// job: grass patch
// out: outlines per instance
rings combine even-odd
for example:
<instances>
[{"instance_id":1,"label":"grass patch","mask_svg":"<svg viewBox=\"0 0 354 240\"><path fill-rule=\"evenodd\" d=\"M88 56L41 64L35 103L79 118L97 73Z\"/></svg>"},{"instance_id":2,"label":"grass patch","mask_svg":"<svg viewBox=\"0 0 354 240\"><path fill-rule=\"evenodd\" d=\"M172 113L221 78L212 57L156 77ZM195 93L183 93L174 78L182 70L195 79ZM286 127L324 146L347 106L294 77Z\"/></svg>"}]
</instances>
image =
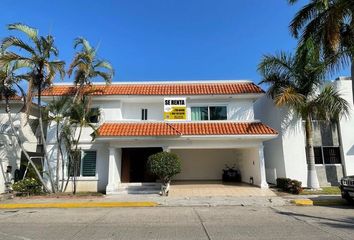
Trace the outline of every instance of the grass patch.
<instances>
[{"instance_id":1,"label":"grass patch","mask_svg":"<svg viewBox=\"0 0 354 240\"><path fill-rule=\"evenodd\" d=\"M304 189L300 194L301 195L340 195L341 193L341 192L338 186L333 186L329 187L322 187L322 190L314 191L308 189Z\"/></svg>"}]
</instances>

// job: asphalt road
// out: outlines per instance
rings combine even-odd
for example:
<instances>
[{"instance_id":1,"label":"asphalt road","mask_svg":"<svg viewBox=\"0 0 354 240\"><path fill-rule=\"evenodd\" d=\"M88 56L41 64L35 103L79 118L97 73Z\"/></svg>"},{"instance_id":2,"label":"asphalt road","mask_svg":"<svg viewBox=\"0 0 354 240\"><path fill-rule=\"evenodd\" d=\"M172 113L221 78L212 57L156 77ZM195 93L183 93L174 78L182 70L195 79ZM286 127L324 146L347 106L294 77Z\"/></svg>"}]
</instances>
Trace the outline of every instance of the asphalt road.
<instances>
[{"instance_id":1,"label":"asphalt road","mask_svg":"<svg viewBox=\"0 0 354 240\"><path fill-rule=\"evenodd\" d=\"M40 209L0 210L0 240L65 239L130 239L134 240L143 239L211 239L314 239L354 239L354 207L297 207L293 206L281 207L237 207L168 207L134 208L86 209Z\"/></svg>"}]
</instances>

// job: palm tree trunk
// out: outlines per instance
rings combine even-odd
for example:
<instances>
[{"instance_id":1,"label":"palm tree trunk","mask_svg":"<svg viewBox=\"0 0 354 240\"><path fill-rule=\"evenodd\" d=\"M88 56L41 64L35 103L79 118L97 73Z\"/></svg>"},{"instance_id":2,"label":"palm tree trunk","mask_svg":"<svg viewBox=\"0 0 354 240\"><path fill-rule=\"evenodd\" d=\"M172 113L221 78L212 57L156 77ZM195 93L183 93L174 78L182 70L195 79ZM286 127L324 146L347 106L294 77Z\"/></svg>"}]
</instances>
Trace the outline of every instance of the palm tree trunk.
<instances>
[{"instance_id":1,"label":"palm tree trunk","mask_svg":"<svg viewBox=\"0 0 354 240\"><path fill-rule=\"evenodd\" d=\"M354 54L351 60L351 75L352 89L353 103L354 101Z\"/></svg>"},{"instance_id":2,"label":"palm tree trunk","mask_svg":"<svg viewBox=\"0 0 354 240\"><path fill-rule=\"evenodd\" d=\"M56 188L58 192L59 190L59 179L60 163L60 149L59 132L59 126L60 122L57 122L56 125L56 131L57 145L58 143L57 150L57 155L56 172Z\"/></svg>"},{"instance_id":3,"label":"palm tree trunk","mask_svg":"<svg viewBox=\"0 0 354 240\"><path fill-rule=\"evenodd\" d=\"M318 180L317 173L315 167L315 160L313 144L313 135L312 120L310 116L308 116L305 121L306 149L307 164L308 170L307 186L312 189L318 189L320 188Z\"/></svg>"},{"instance_id":4,"label":"palm tree trunk","mask_svg":"<svg viewBox=\"0 0 354 240\"><path fill-rule=\"evenodd\" d=\"M38 91L37 102L39 109L39 124L40 128L41 136L43 147L43 152L45 161L48 169L48 173L49 179L51 186L53 194L54 193L56 192L54 182L52 173L51 168L49 163L49 159L47 153L47 147L46 140L44 135L44 131L42 115L41 102L41 82L43 81L39 81L38 87Z\"/></svg>"},{"instance_id":5,"label":"palm tree trunk","mask_svg":"<svg viewBox=\"0 0 354 240\"><path fill-rule=\"evenodd\" d=\"M27 159L28 161L32 166L33 167L38 178L44 188L46 192L50 193L51 192L47 186L35 164L34 163L25 149L20 138L16 132L12 118L11 113L11 109L10 109L8 97L6 99L6 112L8 116L10 123L11 129L13 133L16 138L19 145L23 153Z\"/></svg>"},{"instance_id":6,"label":"palm tree trunk","mask_svg":"<svg viewBox=\"0 0 354 240\"><path fill-rule=\"evenodd\" d=\"M74 182L73 180L74 187L73 194L76 194L76 175L77 171L78 161L82 160L80 159L79 158L78 149L79 141L81 137L83 127L81 124L80 127L78 137L76 141L75 154L74 152L75 157L74 166Z\"/></svg>"}]
</instances>

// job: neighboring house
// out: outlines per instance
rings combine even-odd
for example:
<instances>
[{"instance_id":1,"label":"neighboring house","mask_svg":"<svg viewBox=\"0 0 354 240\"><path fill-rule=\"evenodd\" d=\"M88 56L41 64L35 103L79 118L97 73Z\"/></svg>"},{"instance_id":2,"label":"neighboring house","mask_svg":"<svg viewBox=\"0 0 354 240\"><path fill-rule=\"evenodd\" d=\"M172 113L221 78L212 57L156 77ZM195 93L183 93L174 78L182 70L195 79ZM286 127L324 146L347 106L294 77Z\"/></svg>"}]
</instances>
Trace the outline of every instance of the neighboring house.
<instances>
[{"instance_id":1,"label":"neighboring house","mask_svg":"<svg viewBox=\"0 0 354 240\"><path fill-rule=\"evenodd\" d=\"M12 131L8 115L5 111L5 100L0 101L0 193L5 192L5 181L14 177L15 170L20 168L21 162L26 163L27 161L22 152L17 140ZM20 96L16 96L10 99L10 105L13 121L18 134L23 144L25 149L34 160L35 162L41 155L41 149L37 139L38 115L38 110L37 105L33 104L31 111L27 117L23 107L24 104ZM6 174L7 169L11 169L10 174Z\"/></svg>"},{"instance_id":2,"label":"neighboring house","mask_svg":"<svg viewBox=\"0 0 354 240\"><path fill-rule=\"evenodd\" d=\"M299 180L306 186L307 184L307 169L305 149L305 141L304 128L301 119L293 118L285 108L280 109L274 106L273 102L269 97L265 96L257 101L255 105L255 117L277 130L280 133L278 137L265 143L264 147L267 182L274 183L277 177L286 177ZM342 96L350 105L350 114L349 118L343 118L337 123L329 124L322 121L314 121L314 145L316 168L319 181L321 186L337 185L343 175L354 175L354 117L352 87L351 79L341 77L332 82L333 86L340 92Z\"/></svg>"},{"instance_id":3,"label":"neighboring house","mask_svg":"<svg viewBox=\"0 0 354 240\"><path fill-rule=\"evenodd\" d=\"M182 171L173 179L178 180L221 180L222 172L226 164L230 167L234 166L240 170L243 182L252 183L263 188L267 188L263 150L263 142L277 137L276 131L254 118L254 102L264 95L264 91L259 87L250 81L189 81L187 82L140 82L114 83L108 86L104 85L94 85L94 89L101 90L93 94L92 101L92 107L101 109L101 117L97 121L98 137L91 143L90 130L85 129L80 144L82 151L82 157L77 186L79 191L105 191L109 193L117 192L127 186L150 182L156 182L156 178L150 175L146 166L148 156L161 150L175 152L182 159ZM54 97L73 94L74 86L58 84L44 91L42 95L44 101L52 101ZM174 116L164 113L167 103L186 104L186 119L178 120L168 120ZM53 169L56 161L56 150L55 125L48 127L47 141ZM177 115L183 118L184 105L177 110Z\"/></svg>"}]
</instances>

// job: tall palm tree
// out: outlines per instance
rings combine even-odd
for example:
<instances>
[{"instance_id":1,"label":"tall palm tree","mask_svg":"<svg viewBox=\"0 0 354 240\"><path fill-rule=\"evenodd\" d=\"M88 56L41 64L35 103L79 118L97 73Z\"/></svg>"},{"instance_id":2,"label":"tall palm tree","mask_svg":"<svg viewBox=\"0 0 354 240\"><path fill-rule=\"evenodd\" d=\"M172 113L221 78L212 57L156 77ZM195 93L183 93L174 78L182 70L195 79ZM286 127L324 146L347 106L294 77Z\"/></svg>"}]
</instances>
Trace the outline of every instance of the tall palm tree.
<instances>
[{"instance_id":1,"label":"tall palm tree","mask_svg":"<svg viewBox=\"0 0 354 240\"><path fill-rule=\"evenodd\" d=\"M63 136L66 132L63 131L63 123L68 116L71 110L72 100L69 96L66 96L55 99L48 104L45 109L45 116L47 116L48 125L52 122L56 123L55 124L56 131L57 149L57 153L56 174L55 183L57 191L61 191L62 187L59 186L60 166L62 170L62 177L64 177L63 172L65 168L65 164L63 150L62 148ZM62 182L62 186L63 186L64 182Z\"/></svg>"},{"instance_id":2,"label":"tall palm tree","mask_svg":"<svg viewBox=\"0 0 354 240\"><path fill-rule=\"evenodd\" d=\"M69 114L69 118L70 124L75 130L71 131L74 135L73 139L74 147L72 153L73 157L71 166L73 167L74 190L73 191L74 195L76 192L76 175L78 168L80 160L81 153L81 149L79 149L79 144L81 137L83 128L90 128L93 130L93 134L91 134L93 141L97 130L97 124L93 123L92 120L93 118L98 119L100 115L99 109L90 107L90 100L88 97L84 97L82 100L74 103Z\"/></svg>"},{"instance_id":3,"label":"tall palm tree","mask_svg":"<svg viewBox=\"0 0 354 240\"><path fill-rule=\"evenodd\" d=\"M335 63L335 67L337 68L351 62L352 89L354 94L354 23L354 1L348 0L311 0L309 3L302 7L290 23L290 30L293 36L300 39L300 44L311 38L316 44L322 48L322 52L326 58L328 58ZM295 4L299 0L287 0L291 4Z\"/></svg>"},{"instance_id":4,"label":"tall palm tree","mask_svg":"<svg viewBox=\"0 0 354 240\"><path fill-rule=\"evenodd\" d=\"M10 105L10 99L15 96L17 92L15 88L16 87L23 93L24 93L23 89L19 86L20 81L27 76L21 75L16 75L15 73L20 67L16 61L12 63L3 65L0 68L0 100L5 100L5 112L7 113L12 133L15 137L20 147L22 152L27 159L29 163L33 168L39 180L43 186L46 192L50 192L43 179L41 174L24 147L23 143L19 135L16 130L13 122L13 118Z\"/></svg>"},{"instance_id":5,"label":"tall palm tree","mask_svg":"<svg viewBox=\"0 0 354 240\"><path fill-rule=\"evenodd\" d=\"M298 50L297 54L293 55L282 52L276 55L268 55L264 56L258 68L263 78L261 82L269 85L268 94L273 100L277 107L285 107L289 108L290 112L296 115L305 122L306 152L308 171L308 187L315 189L319 189L319 184L315 167L315 162L313 144L313 130L312 121L313 119L329 121L335 121L344 115L348 115L349 109L348 104L331 85L323 85L323 81L327 68L327 64L319 60L318 51L313 51L313 45L311 50L307 50L311 47L307 46Z\"/></svg>"},{"instance_id":6,"label":"tall palm tree","mask_svg":"<svg viewBox=\"0 0 354 240\"><path fill-rule=\"evenodd\" d=\"M97 78L103 79L106 84L110 84L112 80L114 73L113 67L108 61L102 60L97 57L97 49L91 46L89 42L84 38L76 38L74 44L74 49L81 47L80 51L77 52L74 57L72 62L69 67L68 72L69 77L74 74L74 84L77 89L74 100L81 99L79 96L81 96L86 93L87 93L87 89L85 89L85 86L90 86L93 80Z\"/></svg>"},{"instance_id":7,"label":"tall palm tree","mask_svg":"<svg viewBox=\"0 0 354 240\"><path fill-rule=\"evenodd\" d=\"M1 48L4 52L0 57L0 64L7 64L15 61L20 62L23 67L27 69L30 76L28 84L27 104L32 104L33 93L37 92L37 101L39 108L39 123L42 142L44 150L44 155L47 165L49 178L53 192L55 192L55 187L47 154L47 149L45 136L44 132L42 114L41 93L43 89L51 85L58 72L62 80L65 75L64 62L59 60L52 59L58 56L58 50L54 45L54 39L52 35L42 36L39 35L37 29L33 28L21 23L7 25L9 30L15 30L25 34L29 39L29 43L16 36L11 36L4 38L1 44ZM29 108L28 106L27 111L28 113Z\"/></svg>"}]
</instances>

